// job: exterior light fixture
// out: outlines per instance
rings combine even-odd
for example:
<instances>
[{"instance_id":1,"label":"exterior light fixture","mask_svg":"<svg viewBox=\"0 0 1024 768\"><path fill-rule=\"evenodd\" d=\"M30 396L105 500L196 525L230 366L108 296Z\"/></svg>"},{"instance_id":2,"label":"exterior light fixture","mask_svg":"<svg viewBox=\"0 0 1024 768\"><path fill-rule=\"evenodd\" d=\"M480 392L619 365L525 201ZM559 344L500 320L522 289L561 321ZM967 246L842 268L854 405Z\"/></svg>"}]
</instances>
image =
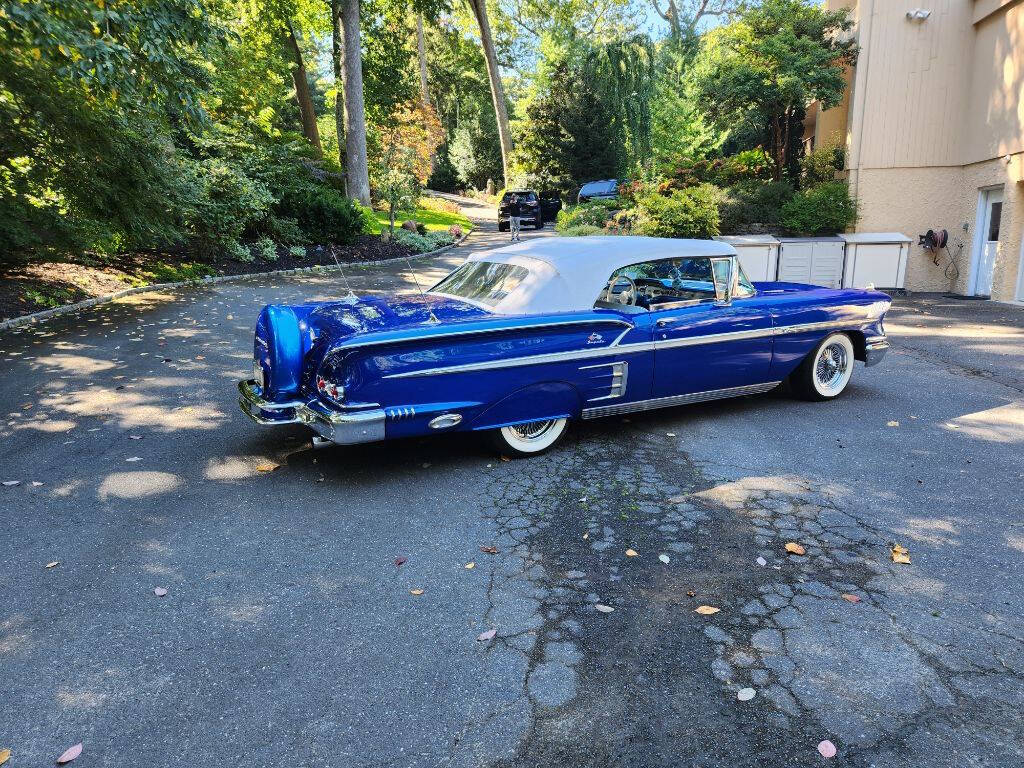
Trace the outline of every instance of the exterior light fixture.
<instances>
[{"instance_id":1,"label":"exterior light fixture","mask_svg":"<svg viewBox=\"0 0 1024 768\"><path fill-rule=\"evenodd\" d=\"M930 17L931 13L931 10L920 8L916 8L906 12L906 19L913 21L923 21Z\"/></svg>"}]
</instances>

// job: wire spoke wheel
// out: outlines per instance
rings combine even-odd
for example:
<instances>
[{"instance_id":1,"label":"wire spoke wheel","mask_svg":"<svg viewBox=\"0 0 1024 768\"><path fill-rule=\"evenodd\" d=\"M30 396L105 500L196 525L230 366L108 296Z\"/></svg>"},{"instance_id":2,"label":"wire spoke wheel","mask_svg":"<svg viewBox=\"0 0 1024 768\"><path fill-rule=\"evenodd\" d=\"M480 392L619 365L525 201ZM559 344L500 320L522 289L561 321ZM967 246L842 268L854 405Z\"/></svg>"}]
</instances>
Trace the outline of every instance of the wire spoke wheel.
<instances>
[{"instance_id":1,"label":"wire spoke wheel","mask_svg":"<svg viewBox=\"0 0 1024 768\"><path fill-rule=\"evenodd\" d=\"M514 455L522 456L540 453L549 448L564 434L568 419L560 418L513 425L495 430L495 437L499 450L503 452L510 452Z\"/></svg>"}]
</instances>

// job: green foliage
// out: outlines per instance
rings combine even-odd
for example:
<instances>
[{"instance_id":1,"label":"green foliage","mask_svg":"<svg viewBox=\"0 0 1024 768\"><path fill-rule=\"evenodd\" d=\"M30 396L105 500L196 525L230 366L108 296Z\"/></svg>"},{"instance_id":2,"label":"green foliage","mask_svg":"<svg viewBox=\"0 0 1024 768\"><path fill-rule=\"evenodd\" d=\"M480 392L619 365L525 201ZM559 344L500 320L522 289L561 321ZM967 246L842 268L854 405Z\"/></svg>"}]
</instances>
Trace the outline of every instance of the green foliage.
<instances>
[{"instance_id":1,"label":"green foliage","mask_svg":"<svg viewBox=\"0 0 1024 768\"><path fill-rule=\"evenodd\" d=\"M214 274L214 270L209 265L198 262L189 262L169 263L162 261L156 261L141 273L147 282L156 283L191 282L195 282Z\"/></svg>"},{"instance_id":2,"label":"green foliage","mask_svg":"<svg viewBox=\"0 0 1024 768\"><path fill-rule=\"evenodd\" d=\"M253 247L258 257L265 261L272 262L278 260L278 255L275 243L269 237L261 237L254 243Z\"/></svg>"},{"instance_id":3,"label":"green foliage","mask_svg":"<svg viewBox=\"0 0 1024 768\"><path fill-rule=\"evenodd\" d=\"M830 181L799 192L782 208L781 221L787 232L794 235L810 236L819 235L833 235L844 231L856 222L858 215L856 200L851 197L848 186L844 181Z\"/></svg>"},{"instance_id":4,"label":"green foliage","mask_svg":"<svg viewBox=\"0 0 1024 768\"><path fill-rule=\"evenodd\" d=\"M571 229L583 226L603 228L614 212L621 206L614 200L593 200L578 205L565 208L559 211L556 218L556 231L564 233Z\"/></svg>"},{"instance_id":5,"label":"green foliage","mask_svg":"<svg viewBox=\"0 0 1024 768\"><path fill-rule=\"evenodd\" d=\"M757 3L745 3L734 21L711 30L703 36L694 67L695 94L707 118L723 131L760 133L774 163L774 177L780 180L782 172L793 165L794 152L798 152L804 106L817 99L825 110L840 103L845 88L844 69L856 60L856 44L845 34L852 26L849 10L830 11L801 0L762 0Z\"/></svg>"},{"instance_id":6,"label":"green foliage","mask_svg":"<svg viewBox=\"0 0 1024 768\"><path fill-rule=\"evenodd\" d=\"M284 192L277 208L282 215L293 217L312 242L348 244L364 230L364 216L357 202L330 187L310 185L288 187Z\"/></svg>"},{"instance_id":7,"label":"green foliage","mask_svg":"<svg viewBox=\"0 0 1024 768\"><path fill-rule=\"evenodd\" d=\"M832 139L818 147L801 159L800 163L802 184L809 187L836 180L836 173L843 170L845 166L845 151L837 139Z\"/></svg>"},{"instance_id":8,"label":"green foliage","mask_svg":"<svg viewBox=\"0 0 1024 768\"><path fill-rule=\"evenodd\" d=\"M288 248L288 252L292 257L300 259L307 257L307 251L305 247L292 245Z\"/></svg>"},{"instance_id":9,"label":"green foliage","mask_svg":"<svg viewBox=\"0 0 1024 768\"><path fill-rule=\"evenodd\" d=\"M608 233L603 228L591 225L576 225L560 230L560 234L569 237L579 237L597 235L603 235Z\"/></svg>"},{"instance_id":10,"label":"green foliage","mask_svg":"<svg viewBox=\"0 0 1024 768\"><path fill-rule=\"evenodd\" d=\"M397 242L410 248L416 253L426 253L450 244L454 242L454 238L449 232L429 232L425 235L414 233L398 227L390 236Z\"/></svg>"},{"instance_id":11,"label":"green foliage","mask_svg":"<svg viewBox=\"0 0 1024 768\"><path fill-rule=\"evenodd\" d=\"M684 190L674 190L667 195L650 192L639 197L637 201L637 215L632 233L657 237L706 239L719 235L719 220L718 203L720 191L710 185L703 185Z\"/></svg>"},{"instance_id":12,"label":"green foliage","mask_svg":"<svg viewBox=\"0 0 1024 768\"><path fill-rule=\"evenodd\" d=\"M794 190L788 182L765 182L754 180L747 180L726 189L719 207L721 221L720 226L721 234L746 234L777 230L781 224L782 209L793 196Z\"/></svg>"}]
</instances>

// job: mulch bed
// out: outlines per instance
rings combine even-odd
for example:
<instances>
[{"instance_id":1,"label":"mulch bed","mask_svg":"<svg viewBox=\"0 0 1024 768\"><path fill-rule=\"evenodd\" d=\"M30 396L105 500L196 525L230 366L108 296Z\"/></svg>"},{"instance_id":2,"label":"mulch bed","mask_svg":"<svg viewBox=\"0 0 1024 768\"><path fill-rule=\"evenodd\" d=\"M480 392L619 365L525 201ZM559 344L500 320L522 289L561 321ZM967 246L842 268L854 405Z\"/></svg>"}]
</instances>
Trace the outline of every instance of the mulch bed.
<instances>
[{"instance_id":1,"label":"mulch bed","mask_svg":"<svg viewBox=\"0 0 1024 768\"><path fill-rule=\"evenodd\" d=\"M94 255L62 256L31 261L0 262L0 319L7 319L116 292L133 286L157 282L176 282L174 274L185 265L205 265L216 275L236 275L335 264L335 256L340 263L384 260L410 255L409 249L394 242L385 243L376 235L361 235L350 245L332 247L318 246L308 246L303 257L292 255L287 248L279 248L277 261L258 260L246 262L223 258L204 259L183 251L166 251L147 253L130 253L99 257ZM151 274L159 262L171 277L164 278L158 273L155 279Z\"/></svg>"}]
</instances>

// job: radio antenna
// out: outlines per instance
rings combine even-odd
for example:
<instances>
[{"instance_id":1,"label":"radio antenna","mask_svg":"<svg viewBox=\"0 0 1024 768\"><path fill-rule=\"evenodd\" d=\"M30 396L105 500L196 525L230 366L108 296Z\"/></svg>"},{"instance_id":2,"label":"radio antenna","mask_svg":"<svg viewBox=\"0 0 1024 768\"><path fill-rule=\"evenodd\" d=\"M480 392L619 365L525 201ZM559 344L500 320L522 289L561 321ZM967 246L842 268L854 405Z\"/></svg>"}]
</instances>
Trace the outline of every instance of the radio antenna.
<instances>
[{"instance_id":1,"label":"radio antenna","mask_svg":"<svg viewBox=\"0 0 1024 768\"><path fill-rule=\"evenodd\" d=\"M330 247L330 252L341 274L348 292L342 301L350 304L358 301L358 297L352 290L344 270L336 254L336 247L333 243Z\"/></svg>"},{"instance_id":2,"label":"radio antenna","mask_svg":"<svg viewBox=\"0 0 1024 768\"><path fill-rule=\"evenodd\" d=\"M422 298L426 299L426 294L423 289L413 268L408 253L406 253L405 258L409 271ZM430 324L439 324L440 322L428 304L429 319L426 322Z\"/></svg>"}]
</instances>

